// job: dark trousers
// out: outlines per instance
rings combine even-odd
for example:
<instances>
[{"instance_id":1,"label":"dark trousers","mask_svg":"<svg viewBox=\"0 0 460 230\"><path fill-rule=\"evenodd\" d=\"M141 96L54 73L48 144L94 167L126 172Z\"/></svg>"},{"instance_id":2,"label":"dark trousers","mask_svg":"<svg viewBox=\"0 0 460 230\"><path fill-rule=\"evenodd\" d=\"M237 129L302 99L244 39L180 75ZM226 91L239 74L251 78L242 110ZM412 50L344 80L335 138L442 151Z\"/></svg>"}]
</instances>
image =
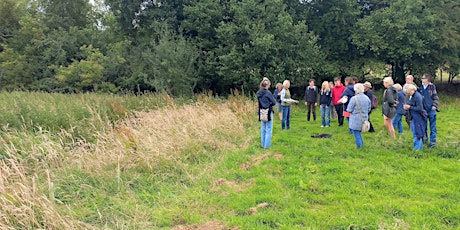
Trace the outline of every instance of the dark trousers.
<instances>
[{"instance_id":1,"label":"dark trousers","mask_svg":"<svg viewBox=\"0 0 460 230\"><path fill-rule=\"evenodd\" d=\"M368 120L370 124L370 127L369 132L375 132L374 128L370 119L370 116L372 112L372 109L371 112L368 113Z\"/></svg>"},{"instance_id":2,"label":"dark trousers","mask_svg":"<svg viewBox=\"0 0 460 230\"><path fill-rule=\"evenodd\" d=\"M337 113L338 123L339 126L342 126L344 121L343 110L343 104L336 104L338 105L334 105L335 109Z\"/></svg>"},{"instance_id":3,"label":"dark trousers","mask_svg":"<svg viewBox=\"0 0 460 230\"><path fill-rule=\"evenodd\" d=\"M315 102L308 102L307 109L308 107L307 120L310 121L310 114L313 113L313 118L316 122L316 109Z\"/></svg>"}]
</instances>

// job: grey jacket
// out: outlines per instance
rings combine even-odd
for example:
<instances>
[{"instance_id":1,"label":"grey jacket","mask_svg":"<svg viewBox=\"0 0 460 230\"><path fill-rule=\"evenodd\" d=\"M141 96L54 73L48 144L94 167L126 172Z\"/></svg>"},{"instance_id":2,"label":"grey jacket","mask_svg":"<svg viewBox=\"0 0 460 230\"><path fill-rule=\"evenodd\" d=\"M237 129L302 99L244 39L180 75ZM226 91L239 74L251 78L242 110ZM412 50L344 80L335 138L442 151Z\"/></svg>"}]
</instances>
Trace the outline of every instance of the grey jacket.
<instances>
[{"instance_id":1,"label":"grey jacket","mask_svg":"<svg viewBox=\"0 0 460 230\"><path fill-rule=\"evenodd\" d=\"M368 120L368 115L371 110L371 102L369 98L363 92L352 97L348 101L348 105L346 111L351 113L349 121L349 128L353 130L361 130L362 125L362 121L367 120ZM358 106L359 103L359 108Z\"/></svg>"}]
</instances>

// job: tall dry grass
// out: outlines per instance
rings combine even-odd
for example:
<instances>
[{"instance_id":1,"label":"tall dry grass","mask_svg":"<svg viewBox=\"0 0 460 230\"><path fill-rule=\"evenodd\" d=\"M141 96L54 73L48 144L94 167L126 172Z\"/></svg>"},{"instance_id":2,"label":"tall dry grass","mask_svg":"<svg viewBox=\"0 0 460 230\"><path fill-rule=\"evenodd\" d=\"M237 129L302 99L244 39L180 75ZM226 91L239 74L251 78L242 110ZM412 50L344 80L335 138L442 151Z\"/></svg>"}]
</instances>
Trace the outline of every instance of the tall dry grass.
<instances>
[{"instance_id":1,"label":"tall dry grass","mask_svg":"<svg viewBox=\"0 0 460 230\"><path fill-rule=\"evenodd\" d=\"M7 143L3 137L0 141L4 150L1 155L0 166L0 229L41 229L45 228L50 229L91 229L92 227L78 220L73 219L72 217L60 214L53 202L53 192L54 188L53 183L49 180L41 185L39 181L39 174L48 172L42 168L47 160L50 160L50 164L56 163L53 158L57 152L57 145L51 142L34 144L30 158L21 156L22 148L16 148L11 142ZM44 164L31 164L27 161L42 161ZM39 160L38 152L42 151L45 157ZM25 138L24 142L28 142L28 136L21 136Z\"/></svg>"},{"instance_id":2,"label":"tall dry grass","mask_svg":"<svg viewBox=\"0 0 460 230\"><path fill-rule=\"evenodd\" d=\"M132 116L119 122L108 132L99 134L97 143L93 144L85 143L71 151L72 161L82 165L84 169L93 173L100 172L107 168L112 168L116 166L117 170L125 171L134 168L142 167L149 171L153 170L161 164L171 163L178 167L184 164L184 158L197 157L202 154L240 147L244 147L246 143L239 142L245 131L243 124L244 120L239 117L243 110L251 111L253 107L253 103L239 102L234 101L226 103L198 102L194 104L179 106L173 103L161 109L145 112L134 112Z\"/></svg>"},{"instance_id":3,"label":"tall dry grass","mask_svg":"<svg viewBox=\"0 0 460 230\"><path fill-rule=\"evenodd\" d=\"M90 111L91 119L86 120L91 124L97 124L98 128L94 130L95 141L88 141L79 137L71 130L62 130L56 133L40 129L33 132L29 130L9 130L4 126L4 133L0 138L0 210L0 229L85 229L124 226L139 228L152 227L150 210L142 209L128 209L120 211L115 207L101 207L97 200L87 201L88 197L107 196L105 200L116 194L123 200L136 200L136 196L129 192L130 180L125 174L134 172L139 173L147 173L153 176L168 173L168 170L180 170L190 181L201 176L187 166L198 162L209 154L223 153L229 149L245 147L249 142L241 138L245 135L244 123L250 119L255 110L255 104L246 98L237 95L225 102L205 95L199 96L196 104L178 105L170 98L166 106L150 111L129 111L118 103L116 108L123 112L124 119L118 120L115 124L100 116L96 110ZM80 202L95 202L94 207L81 211ZM207 164L210 168L201 170L204 174L214 166Z\"/></svg>"}]
</instances>

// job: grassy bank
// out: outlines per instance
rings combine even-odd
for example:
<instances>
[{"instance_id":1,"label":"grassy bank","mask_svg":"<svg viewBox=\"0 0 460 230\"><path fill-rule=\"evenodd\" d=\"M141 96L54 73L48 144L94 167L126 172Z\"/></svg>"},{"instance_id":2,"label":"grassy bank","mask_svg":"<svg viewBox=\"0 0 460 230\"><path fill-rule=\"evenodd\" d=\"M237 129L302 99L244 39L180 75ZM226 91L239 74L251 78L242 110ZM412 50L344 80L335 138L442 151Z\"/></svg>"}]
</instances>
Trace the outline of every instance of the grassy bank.
<instances>
[{"instance_id":1,"label":"grassy bank","mask_svg":"<svg viewBox=\"0 0 460 230\"><path fill-rule=\"evenodd\" d=\"M0 229L32 228L75 229L278 229L458 229L460 225L460 180L460 167L458 117L460 100L441 96L441 111L438 115L438 147L417 152L412 151L412 137L405 123L405 132L393 142L384 129L381 113L377 111L371 116L377 133L364 133L365 148L358 151L346 127L338 127L334 120L330 128L320 128L320 121L307 123L304 106L294 106L291 130L281 131L279 120L274 121L274 135L271 149L267 151L259 147L259 126L255 112L256 104L245 97L236 96L224 101L203 95L186 102L159 95L125 96L91 95L55 95L28 93L0 94L9 110L4 107L3 116L10 117L12 126L4 124L0 141L1 150L0 173ZM322 133L334 134L331 139L314 139L309 136ZM51 119L68 121L58 124ZM21 116L13 119L19 109Z\"/></svg>"}]
</instances>

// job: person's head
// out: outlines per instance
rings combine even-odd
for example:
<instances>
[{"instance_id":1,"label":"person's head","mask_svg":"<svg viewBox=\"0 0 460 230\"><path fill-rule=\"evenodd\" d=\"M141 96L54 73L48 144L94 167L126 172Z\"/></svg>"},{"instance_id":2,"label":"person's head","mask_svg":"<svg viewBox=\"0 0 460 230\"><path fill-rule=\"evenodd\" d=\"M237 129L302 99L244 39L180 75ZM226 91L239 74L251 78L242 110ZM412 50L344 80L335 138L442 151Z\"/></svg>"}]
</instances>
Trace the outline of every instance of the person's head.
<instances>
[{"instance_id":1,"label":"person's head","mask_svg":"<svg viewBox=\"0 0 460 230\"><path fill-rule=\"evenodd\" d=\"M290 87L290 81L288 80L284 80L283 83L283 87L287 89Z\"/></svg>"},{"instance_id":2,"label":"person's head","mask_svg":"<svg viewBox=\"0 0 460 230\"><path fill-rule=\"evenodd\" d=\"M341 78L340 77L336 77L335 79L334 77L334 85L337 86L341 85L342 83L341 82Z\"/></svg>"},{"instance_id":3,"label":"person's head","mask_svg":"<svg viewBox=\"0 0 460 230\"><path fill-rule=\"evenodd\" d=\"M407 95L408 95L412 96L415 92L417 88L416 87L414 84L405 84L403 88L404 93Z\"/></svg>"},{"instance_id":4,"label":"person's head","mask_svg":"<svg viewBox=\"0 0 460 230\"><path fill-rule=\"evenodd\" d=\"M392 86L398 91L402 90L402 86L398 83L397 83Z\"/></svg>"},{"instance_id":5,"label":"person's head","mask_svg":"<svg viewBox=\"0 0 460 230\"><path fill-rule=\"evenodd\" d=\"M270 84L271 84L270 80L266 77L265 78L264 76L262 81L266 81Z\"/></svg>"},{"instance_id":6,"label":"person's head","mask_svg":"<svg viewBox=\"0 0 460 230\"><path fill-rule=\"evenodd\" d=\"M315 80L314 79L310 79L309 81L309 85L312 86L316 85L315 84Z\"/></svg>"},{"instance_id":7,"label":"person's head","mask_svg":"<svg viewBox=\"0 0 460 230\"><path fill-rule=\"evenodd\" d=\"M355 84L359 82L359 81L358 77L353 76L351 77L352 81L352 84Z\"/></svg>"},{"instance_id":8,"label":"person's head","mask_svg":"<svg viewBox=\"0 0 460 230\"><path fill-rule=\"evenodd\" d=\"M372 88L372 86L370 82L366 81L363 85L364 86L364 90L366 91Z\"/></svg>"},{"instance_id":9,"label":"person's head","mask_svg":"<svg viewBox=\"0 0 460 230\"><path fill-rule=\"evenodd\" d=\"M276 87L280 92L282 90L283 86L283 84L282 83L278 83L277 82Z\"/></svg>"},{"instance_id":10,"label":"person's head","mask_svg":"<svg viewBox=\"0 0 460 230\"><path fill-rule=\"evenodd\" d=\"M355 84L354 84L353 88L354 87L355 94L363 93L364 92L364 88L363 84L359 83Z\"/></svg>"},{"instance_id":11,"label":"person's head","mask_svg":"<svg viewBox=\"0 0 460 230\"><path fill-rule=\"evenodd\" d=\"M269 80L265 80L264 78L260 84L260 88L269 88L270 86L270 81Z\"/></svg>"},{"instance_id":12,"label":"person's head","mask_svg":"<svg viewBox=\"0 0 460 230\"><path fill-rule=\"evenodd\" d=\"M426 84L430 83L432 78L431 74L425 73L424 75L423 73L422 80L422 84L426 85Z\"/></svg>"},{"instance_id":13,"label":"person's head","mask_svg":"<svg viewBox=\"0 0 460 230\"><path fill-rule=\"evenodd\" d=\"M393 86L394 82L392 78L390 77L386 77L383 79L383 83L385 87L385 88L389 88L389 87Z\"/></svg>"},{"instance_id":14,"label":"person's head","mask_svg":"<svg viewBox=\"0 0 460 230\"><path fill-rule=\"evenodd\" d=\"M322 84L321 90L324 91L329 91L330 90L330 86L328 81L324 81Z\"/></svg>"},{"instance_id":15,"label":"person's head","mask_svg":"<svg viewBox=\"0 0 460 230\"><path fill-rule=\"evenodd\" d=\"M346 77L344 81L345 81L345 85L354 84L352 82L352 78L350 77Z\"/></svg>"},{"instance_id":16,"label":"person's head","mask_svg":"<svg viewBox=\"0 0 460 230\"><path fill-rule=\"evenodd\" d=\"M406 84L413 84L414 83L414 79L413 75L407 75L406 78Z\"/></svg>"}]
</instances>

